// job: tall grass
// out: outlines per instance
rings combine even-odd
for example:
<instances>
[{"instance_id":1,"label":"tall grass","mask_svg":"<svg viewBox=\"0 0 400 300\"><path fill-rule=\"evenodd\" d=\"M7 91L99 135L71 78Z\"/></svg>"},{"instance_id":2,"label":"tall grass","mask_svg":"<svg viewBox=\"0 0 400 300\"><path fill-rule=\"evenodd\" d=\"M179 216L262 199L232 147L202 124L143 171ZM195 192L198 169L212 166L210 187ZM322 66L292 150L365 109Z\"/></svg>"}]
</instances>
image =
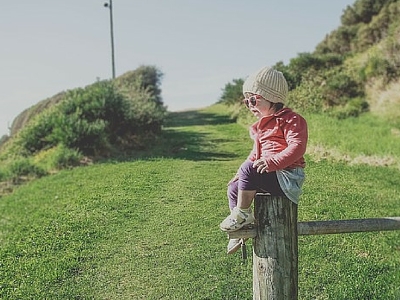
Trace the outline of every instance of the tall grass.
<instances>
[{"instance_id":1,"label":"tall grass","mask_svg":"<svg viewBox=\"0 0 400 300\"><path fill-rule=\"evenodd\" d=\"M335 160L350 162L358 162L371 165L392 166L400 169L400 158L399 154L400 150L400 122L397 120L389 120L367 113L355 118L349 118L340 120L323 115L307 115L310 136L308 152L312 155L317 156L324 155Z\"/></svg>"},{"instance_id":2,"label":"tall grass","mask_svg":"<svg viewBox=\"0 0 400 300\"><path fill-rule=\"evenodd\" d=\"M0 299L252 299L252 258L243 263L239 254L229 256L225 254L228 237L218 229L219 222L227 215L226 184L251 148L246 128L230 121L224 107L216 105L201 111L174 113L160 140L150 151L138 153L130 160L105 162L101 164L64 171L32 182L15 190L13 194L0 198ZM400 231L303 237L299 238L299 299L399 299L400 266ZM400 216L399 169L364 165L350 165L325 159L318 161L308 154L307 179L299 208L299 221L392 216ZM312 130L318 119L310 118Z\"/></svg>"}]
</instances>

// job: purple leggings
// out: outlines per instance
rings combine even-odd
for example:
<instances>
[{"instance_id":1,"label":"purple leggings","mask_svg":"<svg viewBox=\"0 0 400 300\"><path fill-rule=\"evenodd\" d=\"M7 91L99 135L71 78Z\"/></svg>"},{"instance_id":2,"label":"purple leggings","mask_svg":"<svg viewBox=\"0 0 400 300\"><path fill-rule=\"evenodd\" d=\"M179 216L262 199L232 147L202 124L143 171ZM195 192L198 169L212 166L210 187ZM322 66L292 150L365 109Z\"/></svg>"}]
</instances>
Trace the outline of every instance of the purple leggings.
<instances>
[{"instance_id":1,"label":"purple leggings","mask_svg":"<svg viewBox=\"0 0 400 300\"><path fill-rule=\"evenodd\" d=\"M281 188L277 179L276 172L265 173L259 174L256 169L252 167L253 161L245 160L239 169L239 179L229 184L228 187L227 194L229 202L229 207L232 211L232 209L237 206L237 202L238 190L255 190L258 192L270 193L271 195L278 196L285 196Z\"/></svg>"}]
</instances>

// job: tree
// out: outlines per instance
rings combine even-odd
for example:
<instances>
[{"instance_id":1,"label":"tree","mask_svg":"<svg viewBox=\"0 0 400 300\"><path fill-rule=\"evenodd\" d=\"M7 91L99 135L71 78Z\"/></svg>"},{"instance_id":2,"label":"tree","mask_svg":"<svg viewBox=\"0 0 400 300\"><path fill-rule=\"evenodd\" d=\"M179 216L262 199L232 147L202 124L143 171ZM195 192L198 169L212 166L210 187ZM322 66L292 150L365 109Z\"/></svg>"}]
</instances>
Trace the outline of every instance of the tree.
<instances>
[{"instance_id":1,"label":"tree","mask_svg":"<svg viewBox=\"0 0 400 300\"><path fill-rule=\"evenodd\" d=\"M222 96L220 98L219 102L222 103L229 105L234 105L234 104L239 102L243 97L242 88L244 81L243 79L233 79L233 81L231 82L226 84L223 90Z\"/></svg>"}]
</instances>

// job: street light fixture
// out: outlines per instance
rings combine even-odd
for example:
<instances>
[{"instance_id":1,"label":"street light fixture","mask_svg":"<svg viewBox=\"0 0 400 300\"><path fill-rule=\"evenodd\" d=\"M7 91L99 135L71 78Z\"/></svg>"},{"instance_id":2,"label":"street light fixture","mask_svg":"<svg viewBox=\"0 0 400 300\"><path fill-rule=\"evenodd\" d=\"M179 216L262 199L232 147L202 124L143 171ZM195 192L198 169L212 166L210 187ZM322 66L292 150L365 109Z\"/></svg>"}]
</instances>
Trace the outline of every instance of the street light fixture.
<instances>
[{"instance_id":1,"label":"street light fixture","mask_svg":"<svg viewBox=\"0 0 400 300\"><path fill-rule=\"evenodd\" d=\"M112 65L112 78L115 79L115 67L114 48L114 43L113 24L113 15L112 8L113 10L112 0L109 0L109 2L104 3L104 7L105 7L109 8L110 12L110 24L111 42L111 47Z\"/></svg>"}]
</instances>

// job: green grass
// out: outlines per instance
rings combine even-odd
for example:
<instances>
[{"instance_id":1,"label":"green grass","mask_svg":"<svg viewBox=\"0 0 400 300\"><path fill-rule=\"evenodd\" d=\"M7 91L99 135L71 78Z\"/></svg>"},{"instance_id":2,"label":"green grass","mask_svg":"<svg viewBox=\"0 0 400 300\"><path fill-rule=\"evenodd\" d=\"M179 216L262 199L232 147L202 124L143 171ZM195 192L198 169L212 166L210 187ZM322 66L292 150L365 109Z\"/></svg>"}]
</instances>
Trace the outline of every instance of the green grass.
<instances>
[{"instance_id":1,"label":"green grass","mask_svg":"<svg viewBox=\"0 0 400 300\"><path fill-rule=\"evenodd\" d=\"M315 149L315 146L322 145L327 151L341 159L345 156L348 156L347 160L357 157L364 157L364 162L373 162L377 163L381 159L381 165L387 164L396 166L400 169L400 160L399 156L400 148L400 121L389 121L384 118L379 118L369 113L364 114L357 118L351 118L340 120L323 115L312 115L306 116L309 123L310 141L310 149Z\"/></svg>"},{"instance_id":2,"label":"green grass","mask_svg":"<svg viewBox=\"0 0 400 300\"><path fill-rule=\"evenodd\" d=\"M136 154L135 158L123 161L108 161L96 165L68 170L31 182L0 198L0 299L243 299L252 299L252 258L243 263L239 253L228 257L225 253L228 237L217 228L220 221L227 215L226 184L250 150L251 144L246 128L230 121L222 106L213 106L203 111L174 113L165 130L165 134L150 151ZM299 237L299 299L400 299L400 231L390 231L303 237ZM380 167L365 165L350 165L325 159L316 161L311 154L307 156L307 179L299 206L299 221L400 216L399 169L391 167ZM317 127L322 132L324 123L316 124L320 118L310 118L312 130ZM324 143L322 133L319 142L330 148L329 142ZM393 154L398 160L400 148ZM376 138L371 137L371 143L377 143Z\"/></svg>"}]
</instances>

